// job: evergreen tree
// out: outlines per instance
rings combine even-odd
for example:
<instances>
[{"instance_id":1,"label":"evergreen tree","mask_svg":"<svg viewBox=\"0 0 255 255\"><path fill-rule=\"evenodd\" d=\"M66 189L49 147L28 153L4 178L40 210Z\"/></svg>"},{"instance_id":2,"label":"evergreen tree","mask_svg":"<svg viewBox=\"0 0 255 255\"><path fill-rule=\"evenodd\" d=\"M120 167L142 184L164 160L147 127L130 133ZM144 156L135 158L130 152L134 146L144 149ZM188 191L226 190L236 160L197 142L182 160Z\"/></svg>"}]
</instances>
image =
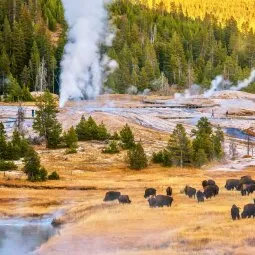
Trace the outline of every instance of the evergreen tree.
<instances>
[{"instance_id":1,"label":"evergreen tree","mask_svg":"<svg viewBox=\"0 0 255 255\"><path fill-rule=\"evenodd\" d=\"M109 145L105 149L104 148L102 152L105 153L110 154L114 154L119 153L118 145L116 141L111 141Z\"/></svg>"},{"instance_id":2,"label":"evergreen tree","mask_svg":"<svg viewBox=\"0 0 255 255\"><path fill-rule=\"evenodd\" d=\"M172 159L175 165L182 167L191 163L192 151L191 143L188 137L184 128L182 124L177 124L177 125L170 137L170 139L168 143L168 148L171 153L172 157Z\"/></svg>"},{"instance_id":3,"label":"evergreen tree","mask_svg":"<svg viewBox=\"0 0 255 255\"><path fill-rule=\"evenodd\" d=\"M129 167L132 169L136 170L140 170L147 167L148 166L148 162L147 157L141 144L142 143L139 143L134 146L128 152L128 157Z\"/></svg>"},{"instance_id":4,"label":"evergreen tree","mask_svg":"<svg viewBox=\"0 0 255 255\"><path fill-rule=\"evenodd\" d=\"M56 101L53 96L49 91L46 91L38 100L36 104L37 108L35 119L33 125L33 129L37 132L38 132L40 136L45 137L45 138L47 142L47 147L50 148L57 148L57 147L60 143L60 137L62 130L61 124L58 122L57 117L57 111L58 113L57 105Z\"/></svg>"},{"instance_id":5,"label":"evergreen tree","mask_svg":"<svg viewBox=\"0 0 255 255\"><path fill-rule=\"evenodd\" d=\"M124 149L129 149L135 146L135 142L133 133L129 126L128 125L127 123L120 132L120 136L121 144Z\"/></svg>"},{"instance_id":6,"label":"evergreen tree","mask_svg":"<svg viewBox=\"0 0 255 255\"><path fill-rule=\"evenodd\" d=\"M31 146L24 159L25 166L24 167L24 172L27 174L29 182L30 181L45 181L47 178L47 171L43 168L41 167L39 155L37 153Z\"/></svg>"},{"instance_id":7,"label":"evergreen tree","mask_svg":"<svg viewBox=\"0 0 255 255\"><path fill-rule=\"evenodd\" d=\"M70 151L75 153L78 147L78 137L75 130L73 126L63 135L63 136L66 147L70 149L69 151Z\"/></svg>"}]
</instances>

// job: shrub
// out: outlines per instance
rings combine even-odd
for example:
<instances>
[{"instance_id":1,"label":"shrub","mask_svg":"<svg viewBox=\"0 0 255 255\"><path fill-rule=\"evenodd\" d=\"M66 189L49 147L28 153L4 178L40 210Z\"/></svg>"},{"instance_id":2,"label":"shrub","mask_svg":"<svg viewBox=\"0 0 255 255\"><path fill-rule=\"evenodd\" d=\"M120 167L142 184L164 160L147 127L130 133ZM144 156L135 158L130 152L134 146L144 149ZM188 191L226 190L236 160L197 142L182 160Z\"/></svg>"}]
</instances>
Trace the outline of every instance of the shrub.
<instances>
[{"instance_id":1,"label":"shrub","mask_svg":"<svg viewBox=\"0 0 255 255\"><path fill-rule=\"evenodd\" d=\"M134 136L132 132L132 131L128 125L127 123L120 132L120 138L122 145L123 148L126 149L130 149L135 146L135 143Z\"/></svg>"},{"instance_id":2,"label":"shrub","mask_svg":"<svg viewBox=\"0 0 255 255\"><path fill-rule=\"evenodd\" d=\"M35 150L31 147L30 147L28 152L24 159L25 166L24 167L24 172L27 174L29 182L30 181L43 181L47 180L47 170L40 165L40 160L39 156Z\"/></svg>"},{"instance_id":3,"label":"shrub","mask_svg":"<svg viewBox=\"0 0 255 255\"><path fill-rule=\"evenodd\" d=\"M16 170L18 168L16 164L12 163L14 162L0 160L0 171L5 171Z\"/></svg>"},{"instance_id":4,"label":"shrub","mask_svg":"<svg viewBox=\"0 0 255 255\"><path fill-rule=\"evenodd\" d=\"M160 164L162 164L162 166L167 167L173 166L172 165L172 155L170 151L166 149L165 149L161 151L160 151L157 153L153 153L153 157L152 159L153 163Z\"/></svg>"},{"instance_id":5,"label":"shrub","mask_svg":"<svg viewBox=\"0 0 255 255\"><path fill-rule=\"evenodd\" d=\"M59 180L60 178L59 174L55 171L51 173L48 177L49 180Z\"/></svg>"},{"instance_id":6,"label":"shrub","mask_svg":"<svg viewBox=\"0 0 255 255\"><path fill-rule=\"evenodd\" d=\"M163 163L163 151L159 151L158 153L153 152L152 158L152 162L156 164L160 164Z\"/></svg>"},{"instance_id":7,"label":"shrub","mask_svg":"<svg viewBox=\"0 0 255 255\"><path fill-rule=\"evenodd\" d=\"M108 145L109 146L102 150L104 151L101 152L111 154L119 153L119 151L118 146L116 141L113 141Z\"/></svg>"},{"instance_id":8,"label":"shrub","mask_svg":"<svg viewBox=\"0 0 255 255\"><path fill-rule=\"evenodd\" d=\"M128 160L130 168L136 170L140 170L147 167L148 165L148 161L146 155L142 146L139 142L138 144L132 147L128 152Z\"/></svg>"},{"instance_id":9,"label":"shrub","mask_svg":"<svg viewBox=\"0 0 255 255\"><path fill-rule=\"evenodd\" d=\"M64 142L66 147L68 148L75 153L78 146L78 137L74 128L72 127L67 131L69 132L65 132L63 136Z\"/></svg>"},{"instance_id":10,"label":"shrub","mask_svg":"<svg viewBox=\"0 0 255 255\"><path fill-rule=\"evenodd\" d=\"M97 124L91 116L90 116L87 121L83 115L80 121L76 127L76 131L78 138L79 141L98 140L106 140L110 137L104 124L102 123L99 125L97 125Z\"/></svg>"}]
</instances>

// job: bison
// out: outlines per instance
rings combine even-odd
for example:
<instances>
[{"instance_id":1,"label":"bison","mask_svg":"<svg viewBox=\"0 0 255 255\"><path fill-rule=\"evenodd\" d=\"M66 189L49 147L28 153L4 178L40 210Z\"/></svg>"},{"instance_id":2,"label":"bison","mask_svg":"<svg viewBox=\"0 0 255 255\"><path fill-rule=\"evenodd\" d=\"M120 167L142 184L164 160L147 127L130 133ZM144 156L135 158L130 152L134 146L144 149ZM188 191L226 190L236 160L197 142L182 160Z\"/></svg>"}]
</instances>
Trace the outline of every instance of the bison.
<instances>
[{"instance_id":1,"label":"bison","mask_svg":"<svg viewBox=\"0 0 255 255\"><path fill-rule=\"evenodd\" d=\"M244 206L242 214L241 213L242 218L247 218L247 217L249 218L253 217L254 219L255 215L255 204L248 204Z\"/></svg>"},{"instance_id":2,"label":"bison","mask_svg":"<svg viewBox=\"0 0 255 255\"><path fill-rule=\"evenodd\" d=\"M194 199L196 194L196 189L188 186L186 184L186 187L184 189L185 195L186 195L190 198L192 198L194 195Z\"/></svg>"},{"instance_id":3,"label":"bison","mask_svg":"<svg viewBox=\"0 0 255 255\"><path fill-rule=\"evenodd\" d=\"M172 188L170 187L169 186L166 190L166 192L167 196L171 196L172 194Z\"/></svg>"},{"instance_id":4,"label":"bison","mask_svg":"<svg viewBox=\"0 0 255 255\"><path fill-rule=\"evenodd\" d=\"M164 206L171 207L172 201L173 203L173 198L169 196L163 195L156 195L158 196L153 196L148 199L149 205L151 207L162 207Z\"/></svg>"},{"instance_id":5,"label":"bison","mask_svg":"<svg viewBox=\"0 0 255 255\"><path fill-rule=\"evenodd\" d=\"M145 191L144 198L147 198L151 196L155 196L156 194L156 189L152 188L147 188Z\"/></svg>"},{"instance_id":6,"label":"bison","mask_svg":"<svg viewBox=\"0 0 255 255\"><path fill-rule=\"evenodd\" d=\"M130 204L131 202L131 200L130 200L128 195L120 195L118 198L119 203L124 204Z\"/></svg>"},{"instance_id":7,"label":"bison","mask_svg":"<svg viewBox=\"0 0 255 255\"><path fill-rule=\"evenodd\" d=\"M234 220L238 219L239 221L240 217L240 213L239 210L241 209L234 204L231 209L231 214L232 220Z\"/></svg>"},{"instance_id":8,"label":"bison","mask_svg":"<svg viewBox=\"0 0 255 255\"><path fill-rule=\"evenodd\" d=\"M245 196L247 193L247 195L252 194L255 190L255 184L243 184L241 188L241 192L242 196Z\"/></svg>"},{"instance_id":9,"label":"bison","mask_svg":"<svg viewBox=\"0 0 255 255\"><path fill-rule=\"evenodd\" d=\"M207 198L205 199L212 198L214 196L218 195L219 191L219 187L216 185L211 185L207 186L204 190L204 196Z\"/></svg>"},{"instance_id":10,"label":"bison","mask_svg":"<svg viewBox=\"0 0 255 255\"><path fill-rule=\"evenodd\" d=\"M252 179L250 176L245 176L241 177L241 178L239 182L239 186L238 184L237 190L241 191L240 190L242 189L242 185L245 184L255 184L255 181L253 180Z\"/></svg>"},{"instance_id":11,"label":"bison","mask_svg":"<svg viewBox=\"0 0 255 255\"><path fill-rule=\"evenodd\" d=\"M216 182L214 180L210 179L207 181L208 186L209 185L216 185Z\"/></svg>"},{"instance_id":12,"label":"bison","mask_svg":"<svg viewBox=\"0 0 255 255\"><path fill-rule=\"evenodd\" d=\"M197 191L196 195L198 203L200 202L204 202L204 193L203 192L199 190L200 191Z\"/></svg>"},{"instance_id":13,"label":"bison","mask_svg":"<svg viewBox=\"0 0 255 255\"><path fill-rule=\"evenodd\" d=\"M225 188L228 190L232 190L237 189L239 184L239 180L237 179L229 179L226 181Z\"/></svg>"},{"instance_id":14,"label":"bison","mask_svg":"<svg viewBox=\"0 0 255 255\"><path fill-rule=\"evenodd\" d=\"M105 196L104 200L103 201L105 202L112 201L116 200L120 197L121 193L116 191L110 191L106 193Z\"/></svg>"},{"instance_id":15,"label":"bison","mask_svg":"<svg viewBox=\"0 0 255 255\"><path fill-rule=\"evenodd\" d=\"M203 180L202 182L202 186L204 189L207 185L208 187L208 181L207 180Z\"/></svg>"}]
</instances>

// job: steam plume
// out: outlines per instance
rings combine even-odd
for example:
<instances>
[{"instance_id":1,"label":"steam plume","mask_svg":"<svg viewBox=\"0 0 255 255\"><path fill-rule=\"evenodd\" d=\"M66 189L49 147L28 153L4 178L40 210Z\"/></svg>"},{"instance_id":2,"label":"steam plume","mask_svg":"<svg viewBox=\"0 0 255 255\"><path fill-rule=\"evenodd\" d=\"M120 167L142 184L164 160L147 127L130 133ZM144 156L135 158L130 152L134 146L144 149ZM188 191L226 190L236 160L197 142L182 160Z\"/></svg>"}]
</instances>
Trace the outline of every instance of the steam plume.
<instances>
[{"instance_id":1,"label":"steam plume","mask_svg":"<svg viewBox=\"0 0 255 255\"><path fill-rule=\"evenodd\" d=\"M62 107L68 99L93 98L99 95L105 75L109 74L111 69L116 67L116 63L106 57L101 56L99 48L100 44L111 45L114 35L109 33L108 26L108 17L105 5L107 1L103 0L95 0L91 1L87 0L78 0L74 1L70 0L62 0L65 8L65 14L69 27L68 42L65 48L65 52L61 64L61 70L62 70L60 78L61 83L60 98L60 106ZM108 67L108 71L105 73L106 66Z\"/></svg>"},{"instance_id":2,"label":"steam plume","mask_svg":"<svg viewBox=\"0 0 255 255\"><path fill-rule=\"evenodd\" d=\"M233 86L229 89L231 90L233 90L237 91L247 87L252 83L255 81L255 70L254 68L251 72L250 76L248 76L250 77L246 79L241 82L240 83L239 81L237 86Z\"/></svg>"}]
</instances>

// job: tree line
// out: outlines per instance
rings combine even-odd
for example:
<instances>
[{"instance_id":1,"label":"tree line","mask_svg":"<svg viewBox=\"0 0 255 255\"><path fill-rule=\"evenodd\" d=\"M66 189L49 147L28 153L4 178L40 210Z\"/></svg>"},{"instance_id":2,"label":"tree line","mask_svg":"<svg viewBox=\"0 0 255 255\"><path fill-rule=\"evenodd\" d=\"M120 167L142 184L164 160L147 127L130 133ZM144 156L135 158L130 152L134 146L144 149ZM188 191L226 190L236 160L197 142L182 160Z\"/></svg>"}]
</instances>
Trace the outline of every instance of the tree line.
<instances>
[{"instance_id":1,"label":"tree line","mask_svg":"<svg viewBox=\"0 0 255 255\"><path fill-rule=\"evenodd\" d=\"M65 42L65 36L66 26L64 16L64 12L61 0L39 0L41 1L15 0L11 1L7 0L1 0L0 3L0 89L0 95L5 95L5 100L14 101L27 101L31 99L28 91L44 91L46 88L51 90L57 91L57 79L59 71L59 65L62 55ZM57 29L62 32L61 37L57 43L53 42L52 38Z\"/></svg>"},{"instance_id":2,"label":"tree line","mask_svg":"<svg viewBox=\"0 0 255 255\"><path fill-rule=\"evenodd\" d=\"M183 89L195 84L201 84L205 89L209 86L211 81L216 75L223 74L226 80L235 83L249 75L255 61L255 35L253 31L249 26L241 31L238 28L238 22L231 16L224 24L219 24L217 17L210 13L205 14L204 18L196 17L195 19L187 17L183 9L181 4L172 8L171 12L168 12L166 5L162 2L158 4L155 8L148 8L148 1L137 1L119 0L113 2L109 7L111 17L116 27L116 36L112 47L107 49L108 55L119 63L119 68L109 78L106 85L116 92L125 93L130 86L136 86L140 92L147 88L154 91L165 90L171 85L176 85L179 90Z\"/></svg>"}]
</instances>

